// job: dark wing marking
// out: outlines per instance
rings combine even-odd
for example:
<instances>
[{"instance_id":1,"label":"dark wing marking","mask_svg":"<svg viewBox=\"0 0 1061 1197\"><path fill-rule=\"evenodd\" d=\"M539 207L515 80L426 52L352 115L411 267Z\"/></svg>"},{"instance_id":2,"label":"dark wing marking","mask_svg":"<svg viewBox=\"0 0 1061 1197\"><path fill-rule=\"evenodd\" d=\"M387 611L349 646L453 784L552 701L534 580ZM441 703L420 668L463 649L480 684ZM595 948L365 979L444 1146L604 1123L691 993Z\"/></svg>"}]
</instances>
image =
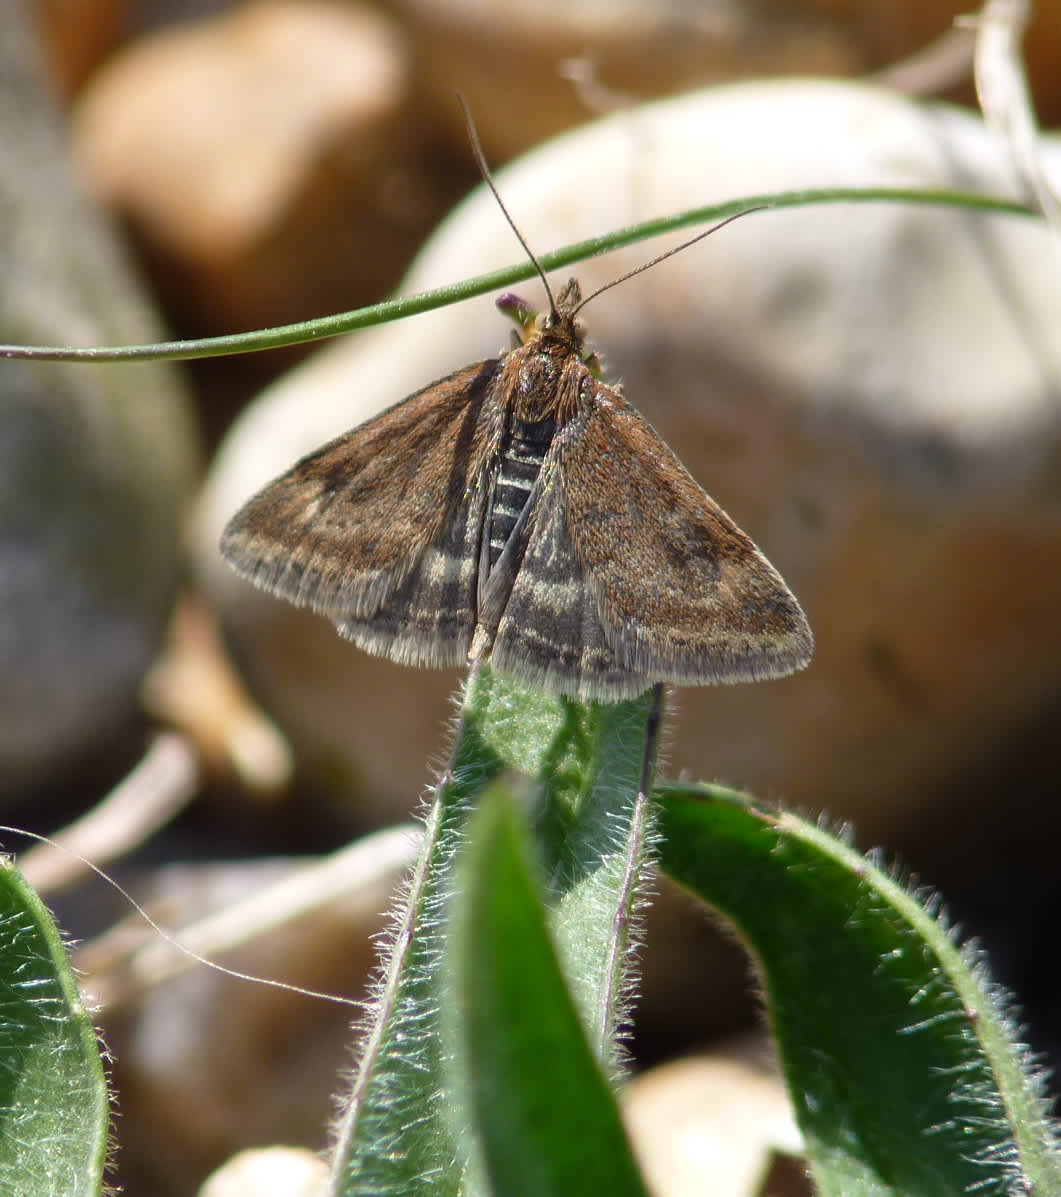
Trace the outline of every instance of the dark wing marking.
<instances>
[{"instance_id":1,"label":"dark wing marking","mask_svg":"<svg viewBox=\"0 0 1061 1197\"><path fill-rule=\"evenodd\" d=\"M811 659L812 636L804 614L784 582L754 544L692 478L664 442L618 393L585 373L581 411L556 437L558 476L566 522L577 559L595 599L606 637L620 669L655 680L689 685L755 680L784 675L804 666Z\"/></svg>"},{"instance_id":2,"label":"dark wing marking","mask_svg":"<svg viewBox=\"0 0 1061 1197\"><path fill-rule=\"evenodd\" d=\"M476 622L475 600L480 556L479 552L486 505L485 483L474 487L464 503L454 508L440 536L424 550L417 565L370 617L339 620L337 630L364 650L406 665L436 668L465 664Z\"/></svg>"},{"instance_id":3,"label":"dark wing marking","mask_svg":"<svg viewBox=\"0 0 1061 1197\"><path fill-rule=\"evenodd\" d=\"M427 387L308 456L250 500L230 522L222 539L222 553L240 573L269 592L328 616L364 648L410 662L445 664L462 660L474 623L474 593L486 475L501 435L501 414L490 398L500 363L493 360L469 366ZM421 636L449 636L449 644L417 646Z\"/></svg>"}]
</instances>

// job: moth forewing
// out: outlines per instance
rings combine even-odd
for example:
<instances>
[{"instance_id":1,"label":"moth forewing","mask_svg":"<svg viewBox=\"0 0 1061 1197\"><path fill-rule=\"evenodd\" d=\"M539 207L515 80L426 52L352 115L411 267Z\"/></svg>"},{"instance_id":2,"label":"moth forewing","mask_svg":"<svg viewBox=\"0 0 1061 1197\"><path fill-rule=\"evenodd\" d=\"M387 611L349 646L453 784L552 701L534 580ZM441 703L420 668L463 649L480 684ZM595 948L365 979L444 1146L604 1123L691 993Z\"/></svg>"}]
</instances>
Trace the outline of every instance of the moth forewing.
<instances>
[{"instance_id":1,"label":"moth forewing","mask_svg":"<svg viewBox=\"0 0 1061 1197\"><path fill-rule=\"evenodd\" d=\"M689 685L764 679L787 674L809 662L813 641L805 616L782 579L754 544L692 478L664 442L616 390L593 379L587 414L568 429L560 448L559 474L563 481L566 514L574 552L597 602L604 633L619 666L645 678Z\"/></svg>"},{"instance_id":2,"label":"moth forewing","mask_svg":"<svg viewBox=\"0 0 1061 1197\"><path fill-rule=\"evenodd\" d=\"M433 668L462 665L468 658L477 621L476 591L478 568L477 553L485 506L485 490L481 487L471 487L466 502L455 507L441 535L424 552L416 567L370 617L341 619L337 624L340 633L368 652L390 658L400 664Z\"/></svg>"},{"instance_id":3,"label":"moth forewing","mask_svg":"<svg viewBox=\"0 0 1061 1197\"><path fill-rule=\"evenodd\" d=\"M417 573L430 546L452 546L454 524L468 514L468 505L477 492L475 472L496 449L498 415L488 410L499 362L493 360L474 364L428 386L310 454L248 501L226 526L221 543L222 553L240 574L267 591L337 621L370 620L405 587L411 599L417 588L405 585Z\"/></svg>"}]
</instances>

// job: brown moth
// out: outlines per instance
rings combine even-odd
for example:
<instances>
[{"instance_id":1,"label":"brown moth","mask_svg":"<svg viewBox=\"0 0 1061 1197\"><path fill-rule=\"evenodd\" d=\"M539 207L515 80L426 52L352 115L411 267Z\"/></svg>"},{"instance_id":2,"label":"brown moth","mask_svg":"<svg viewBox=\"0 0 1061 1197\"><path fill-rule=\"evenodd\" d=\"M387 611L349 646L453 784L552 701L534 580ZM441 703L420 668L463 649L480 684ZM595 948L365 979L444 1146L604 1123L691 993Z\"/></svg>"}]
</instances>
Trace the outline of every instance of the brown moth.
<instances>
[{"instance_id":1,"label":"brown moth","mask_svg":"<svg viewBox=\"0 0 1061 1197\"><path fill-rule=\"evenodd\" d=\"M411 666L441 667L481 661L527 685L581 699L616 701L637 695L657 682L690 685L751 681L783 676L808 664L813 636L796 599L756 546L692 478L664 442L614 387L599 381L586 354L579 285L572 279L545 315L535 319L514 296L498 302L524 329L520 342L500 358L474 363L424 388L306 457L247 503L225 529L221 550L237 571L265 590L324 615L361 648Z\"/></svg>"}]
</instances>

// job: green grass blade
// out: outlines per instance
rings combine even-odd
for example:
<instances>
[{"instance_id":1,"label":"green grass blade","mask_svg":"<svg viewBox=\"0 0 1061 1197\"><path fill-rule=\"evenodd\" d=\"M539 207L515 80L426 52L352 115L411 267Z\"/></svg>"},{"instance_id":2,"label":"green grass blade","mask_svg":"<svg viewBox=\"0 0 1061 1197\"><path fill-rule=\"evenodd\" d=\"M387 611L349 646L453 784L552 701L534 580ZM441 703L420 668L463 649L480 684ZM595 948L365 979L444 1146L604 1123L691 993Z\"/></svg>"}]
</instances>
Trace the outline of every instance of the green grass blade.
<instances>
[{"instance_id":1,"label":"green grass blade","mask_svg":"<svg viewBox=\"0 0 1061 1197\"><path fill-rule=\"evenodd\" d=\"M107 1088L94 1028L84 1010L61 938L46 907L9 862L0 867L0 1193L12 1197L99 1197L107 1151L109 1110Z\"/></svg>"},{"instance_id":2,"label":"green grass blade","mask_svg":"<svg viewBox=\"0 0 1061 1197\"><path fill-rule=\"evenodd\" d=\"M499 788L490 788L471 822L468 847L462 860L452 925L456 1034L466 1096L490 1189L494 1194L524 1197L570 1197L574 1194L607 1194L611 1197L647 1197L609 1085L565 983L549 932L527 831L511 799Z\"/></svg>"},{"instance_id":3,"label":"green grass blade","mask_svg":"<svg viewBox=\"0 0 1061 1197\"><path fill-rule=\"evenodd\" d=\"M833 835L789 813L777 813L722 788L668 786L661 793L662 865L671 876L732 919L759 962L770 1017L819 1192L825 1197L870 1194L894 1197L951 1197L955 1194L1061 1194L1061 1167L1054 1130L1045 1112L1041 1078L1015 1040L1011 1022L976 953L958 948L931 899L927 902Z\"/></svg>"},{"instance_id":4,"label":"green grass blade","mask_svg":"<svg viewBox=\"0 0 1061 1197\"><path fill-rule=\"evenodd\" d=\"M43 360L94 361L191 359L254 352L317 341L425 312L483 294L493 293L535 276L538 267L527 261L416 295L378 303L358 310L250 332L145 345L98 347L0 345L0 357ZM850 188L824 188L755 195L695 208L669 216L642 222L540 255L540 265L546 272L669 232L723 220L751 209L786 209L829 203L897 203L930 205L1011 216L1038 217L1032 209L1008 199L942 189Z\"/></svg>"}]
</instances>

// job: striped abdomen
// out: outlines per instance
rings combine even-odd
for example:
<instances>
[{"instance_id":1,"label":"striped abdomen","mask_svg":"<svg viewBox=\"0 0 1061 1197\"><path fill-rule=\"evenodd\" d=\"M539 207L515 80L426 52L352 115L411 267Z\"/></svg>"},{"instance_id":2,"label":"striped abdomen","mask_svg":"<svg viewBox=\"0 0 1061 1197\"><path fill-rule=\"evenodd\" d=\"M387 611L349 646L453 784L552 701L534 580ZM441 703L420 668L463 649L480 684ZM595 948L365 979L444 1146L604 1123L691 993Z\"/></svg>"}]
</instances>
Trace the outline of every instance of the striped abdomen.
<instances>
[{"instance_id":1,"label":"striped abdomen","mask_svg":"<svg viewBox=\"0 0 1061 1197\"><path fill-rule=\"evenodd\" d=\"M551 419L528 423L513 416L501 453L490 512L487 533L489 549L488 562L490 570L494 567L526 506L556 429L556 421Z\"/></svg>"}]
</instances>

